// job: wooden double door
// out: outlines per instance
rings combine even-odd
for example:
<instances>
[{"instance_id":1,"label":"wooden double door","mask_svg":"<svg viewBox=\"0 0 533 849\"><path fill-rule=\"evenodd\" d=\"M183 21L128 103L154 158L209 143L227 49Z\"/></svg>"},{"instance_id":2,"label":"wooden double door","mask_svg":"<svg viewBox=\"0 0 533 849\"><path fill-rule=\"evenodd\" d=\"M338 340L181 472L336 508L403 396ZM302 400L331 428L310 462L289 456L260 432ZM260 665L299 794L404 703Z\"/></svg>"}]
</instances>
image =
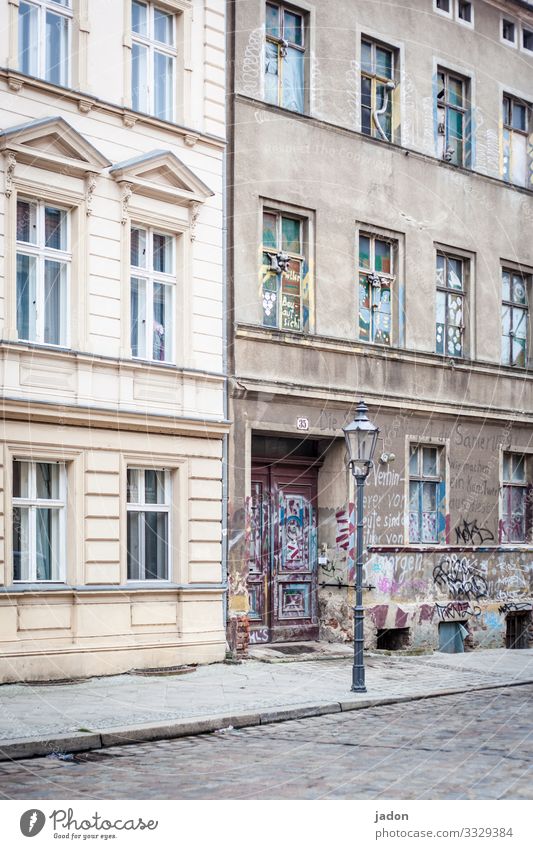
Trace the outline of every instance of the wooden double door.
<instances>
[{"instance_id":1,"label":"wooden double door","mask_svg":"<svg viewBox=\"0 0 533 849\"><path fill-rule=\"evenodd\" d=\"M252 467L252 488L249 535L248 587L251 644L266 642L312 640L318 639L317 578L317 468L306 465L269 464L258 460Z\"/></svg>"}]
</instances>

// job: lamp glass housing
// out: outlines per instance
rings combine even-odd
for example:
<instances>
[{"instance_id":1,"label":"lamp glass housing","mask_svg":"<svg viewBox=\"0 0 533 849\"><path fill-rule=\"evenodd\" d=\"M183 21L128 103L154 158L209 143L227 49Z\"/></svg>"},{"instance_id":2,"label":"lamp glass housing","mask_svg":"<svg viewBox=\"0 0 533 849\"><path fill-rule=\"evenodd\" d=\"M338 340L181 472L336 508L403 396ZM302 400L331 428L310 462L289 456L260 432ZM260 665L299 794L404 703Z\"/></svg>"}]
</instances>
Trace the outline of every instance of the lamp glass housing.
<instances>
[{"instance_id":1,"label":"lamp glass housing","mask_svg":"<svg viewBox=\"0 0 533 849\"><path fill-rule=\"evenodd\" d=\"M367 415L368 409L365 403L361 401L358 405L356 416L350 424L343 428L348 456L348 461L354 474L368 474L372 464L379 432L379 428L370 421Z\"/></svg>"}]
</instances>

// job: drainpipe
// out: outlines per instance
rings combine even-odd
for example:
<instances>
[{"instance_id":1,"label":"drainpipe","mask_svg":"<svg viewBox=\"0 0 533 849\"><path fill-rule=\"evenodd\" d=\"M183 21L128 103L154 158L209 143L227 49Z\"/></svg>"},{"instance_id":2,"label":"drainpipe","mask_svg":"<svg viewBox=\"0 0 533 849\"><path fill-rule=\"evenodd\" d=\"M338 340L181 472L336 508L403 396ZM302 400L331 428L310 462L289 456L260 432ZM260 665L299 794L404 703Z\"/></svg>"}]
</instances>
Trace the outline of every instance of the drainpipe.
<instances>
[{"instance_id":1,"label":"drainpipe","mask_svg":"<svg viewBox=\"0 0 533 849\"><path fill-rule=\"evenodd\" d=\"M229 389L228 376L228 357L227 353L228 345L227 308L228 304L227 291L228 284L227 275L227 193L226 189L227 181L227 152L224 147L223 156L223 185L222 194L223 206L222 249L222 278L223 282L222 297L223 318L222 323L222 337L223 349L222 354L223 388L223 410L224 420L228 421L228 393ZM224 433L222 451L222 582L226 587L224 594L224 630L227 631L228 608L228 590L227 585L228 575L228 435ZM224 66L226 65L227 52L225 48ZM226 123L226 139L227 137L227 121Z\"/></svg>"}]
</instances>

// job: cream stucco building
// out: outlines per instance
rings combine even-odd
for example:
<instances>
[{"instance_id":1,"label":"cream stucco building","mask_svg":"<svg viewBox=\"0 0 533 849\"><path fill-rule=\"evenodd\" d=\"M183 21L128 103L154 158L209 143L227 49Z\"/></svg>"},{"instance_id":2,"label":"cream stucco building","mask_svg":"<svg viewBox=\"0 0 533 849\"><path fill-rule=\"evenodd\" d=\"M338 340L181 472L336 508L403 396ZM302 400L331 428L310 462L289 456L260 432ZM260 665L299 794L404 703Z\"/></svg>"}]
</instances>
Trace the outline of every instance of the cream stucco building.
<instances>
[{"instance_id":1,"label":"cream stucco building","mask_svg":"<svg viewBox=\"0 0 533 849\"><path fill-rule=\"evenodd\" d=\"M226 425L223 368L222 188L224 144L224 0L90 0L2 0L0 39L0 194L2 274L0 279L1 363L2 564L0 575L0 681L64 678L221 659L225 650L222 549L223 454Z\"/></svg>"}]
</instances>

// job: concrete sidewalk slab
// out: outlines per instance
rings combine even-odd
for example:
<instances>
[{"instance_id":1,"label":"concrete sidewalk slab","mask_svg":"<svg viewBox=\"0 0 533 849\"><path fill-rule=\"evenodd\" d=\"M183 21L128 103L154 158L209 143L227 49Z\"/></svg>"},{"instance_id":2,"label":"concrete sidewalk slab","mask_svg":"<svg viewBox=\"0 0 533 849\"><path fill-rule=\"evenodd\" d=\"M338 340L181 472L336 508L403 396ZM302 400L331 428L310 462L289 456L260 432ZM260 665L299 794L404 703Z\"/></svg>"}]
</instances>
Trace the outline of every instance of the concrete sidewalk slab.
<instances>
[{"instance_id":1,"label":"concrete sidewalk slab","mask_svg":"<svg viewBox=\"0 0 533 849\"><path fill-rule=\"evenodd\" d=\"M351 693L351 659L271 665L250 660L239 665L218 664L198 668L194 674L174 677L162 676L146 678L128 675L92 679L72 685L33 686L12 684L0 686L0 760L7 760L60 751L73 752L113 745L178 737L249 726L471 691L525 684L533 681L533 650L509 651L503 649L474 652L461 655L435 655L419 657L370 656L366 658L368 693Z\"/></svg>"}]
</instances>

